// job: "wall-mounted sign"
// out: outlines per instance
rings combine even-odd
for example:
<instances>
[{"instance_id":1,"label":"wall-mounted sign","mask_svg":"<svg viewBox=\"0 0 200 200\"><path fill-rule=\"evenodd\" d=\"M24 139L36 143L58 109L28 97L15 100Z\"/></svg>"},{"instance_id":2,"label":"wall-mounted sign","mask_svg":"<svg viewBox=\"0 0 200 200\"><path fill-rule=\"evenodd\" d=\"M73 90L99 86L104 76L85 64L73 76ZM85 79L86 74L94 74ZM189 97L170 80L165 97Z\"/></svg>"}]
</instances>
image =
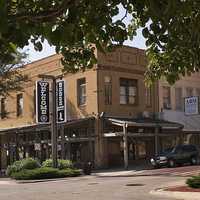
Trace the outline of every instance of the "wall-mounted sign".
<instances>
[{"instance_id":1,"label":"wall-mounted sign","mask_svg":"<svg viewBox=\"0 0 200 200\"><path fill-rule=\"evenodd\" d=\"M50 123L49 122L49 82L41 80L36 82L36 122L42 124Z\"/></svg>"},{"instance_id":2,"label":"wall-mounted sign","mask_svg":"<svg viewBox=\"0 0 200 200\"><path fill-rule=\"evenodd\" d=\"M64 80L60 80L56 82L56 97L58 98L56 98L57 120L58 123L66 122L66 112L65 95L65 82Z\"/></svg>"},{"instance_id":3,"label":"wall-mounted sign","mask_svg":"<svg viewBox=\"0 0 200 200\"><path fill-rule=\"evenodd\" d=\"M186 97L184 102L184 106L185 114L188 115L194 115L199 114L199 98L196 96L192 96L194 97Z\"/></svg>"}]
</instances>

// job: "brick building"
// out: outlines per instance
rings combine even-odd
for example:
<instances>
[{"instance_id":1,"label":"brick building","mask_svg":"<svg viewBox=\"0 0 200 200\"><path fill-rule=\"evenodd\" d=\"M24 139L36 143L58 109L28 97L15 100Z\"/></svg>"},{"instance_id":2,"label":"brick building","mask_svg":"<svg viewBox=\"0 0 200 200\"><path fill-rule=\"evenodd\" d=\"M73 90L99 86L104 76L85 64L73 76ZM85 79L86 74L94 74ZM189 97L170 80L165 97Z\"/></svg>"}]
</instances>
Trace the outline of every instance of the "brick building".
<instances>
[{"instance_id":1,"label":"brick building","mask_svg":"<svg viewBox=\"0 0 200 200\"><path fill-rule=\"evenodd\" d=\"M170 122L159 118L159 114L162 102L159 96L160 92L160 83L156 83L150 88L146 88L144 82L144 74L146 66L146 60L144 51L139 49L124 46L111 53L103 54L97 51L96 54L98 62L93 68L85 71L74 74L65 74L63 78L66 84L67 123L58 124L58 154L59 158L70 159L77 163L92 161L95 167L105 167L123 164L126 154L129 163L135 163L146 160L150 157L169 144L165 144L166 138L177 143L183 141L182 129L183 127L180 123ZM50 125L42 125L36 124L35 117L35 81L39 80L38 75L45 74L57 76L62 74L62 67L59 55L54 55L24 66L23 73L28 74L30 81L24 84L24 90L16 93L12 93L6 98L0 98L0 110L1 114L0 125L0 165L2 170L15 160L30 156L37 158L42 161L51 156L51 138ZM124 148L124 139L127 139L127 144ZM126 133L126 138L124 138L124 130Z\"/></svg>"}]
</instances>

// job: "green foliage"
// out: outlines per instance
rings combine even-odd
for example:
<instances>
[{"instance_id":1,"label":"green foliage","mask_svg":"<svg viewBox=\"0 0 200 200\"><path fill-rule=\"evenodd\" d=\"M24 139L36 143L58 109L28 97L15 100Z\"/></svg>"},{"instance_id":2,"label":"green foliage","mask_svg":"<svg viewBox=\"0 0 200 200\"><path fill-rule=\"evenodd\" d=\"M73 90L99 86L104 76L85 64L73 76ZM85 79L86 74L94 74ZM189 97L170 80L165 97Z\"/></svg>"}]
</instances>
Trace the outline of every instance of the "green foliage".
<instances>
[{"instance_id":1,"label":"green foliage","mask_svg":"<svg viewBox=\"0 0 200 200\"><path fill-rule=\"evenodd\" d=\"M10 176L14 173L19 172L23 170L30 169L35 169L40 167L40 166L39 162L31 158L27 158L22 160L16 161L11 165L7 167L6 173L9 177Z\"/></svg>"},{"instance_id":2,"label":"green foliage","mask_svg":"<svg viewBox=\"0 0 200 200\"><path fill-rule=\"evenodd\" d=\"M15 59L8 64L7 61L6 61L1 58L0 59L0 96L5 96L9 94L9 92L16 91L16 90L19 91L23 89L23 84L28 81L28 76L23 74L23 69L24 59L26 58L26 54L21 53L17 53ZM6 117L8 113L6 111L2 112L2 110L0 114Z\"/></svg>"},{"instance_id":3,"label":"green foliage","mask_svg":"<svg viewBox=\"0 0 200 200\"><path fill-rule=\"evenodd\" d=\"M6 172L6 173L9 177L12 173L16 172L19 172L22 168L21 161L15 161L13 164L8 166Z\"/></svg>"},{"instance_id":4,"label":"green foliage","mask_svg":"<svg viewBox=\"0 0 200 200\"><path fill-rule=\"evenodd\" d=\"M72 161L68 160L66 160L58 159L58 169L62 169L73 168L73 164ZM52 159L49 159L47 160L42 163L42 167L53 167L53 163Z\"/></svg>"},{"instance_id":5,"label":"green foliage","mask_svg":"<svg viewBox=\"0 0 200 200\"><path fill-rule=\"evenodd\" d=\"M186 184L191 187L194 188L200 188L200 176L194 176L194 177L187 179Z\"/></svg>"},{"instance_id":6,"label":"green foliage","mask_svg":"<svg viewBox=\"0 0 200 200\"><path fill-rule=\"evenodd\" d=\"M39 168L31 170L23 170L19 172L12 173L11 176L13 178L17 180L27 180L44 179L58 178L71 177L80 175L80 170L74 169L69 169L61 170L53 168L41 167L43 168Z\"/></svg>"},{"instance_id":7,"label":"green foliage","mask_svg":"<svg viewBox=\"0 0 200 200\"><path fill-rule=\"evenodd\" d=\"M15 58L18 52L18 48L23 48L30 41L38 52L44 48L42 42L46 39L52 45L56 46L56 52L60 53L64 56L62 60L65 71L74 72L92 67L96 61L94 46L90 44L95 44L98 49L104 52L112 47L113 43L120 45L129 38L133 40L137 28L142 27L143 36L146 38L147 54L149 60L148 69L146 74L147 80L153 81L165 76L171 84L182 75L189 74L199 69L200 67L200 1L196 0L189 1L171 0L153 0L149 1L143 0L102 0L104 1L94 0L90 1L86 0L25 0L21 1L11 0L0 0L0 62L10 64ZM115 20L119 12L119 5L126 10L124 16L120 19ZM128 13L132 18L127 26L124 21Z\"/></svg>"}]
</instances>

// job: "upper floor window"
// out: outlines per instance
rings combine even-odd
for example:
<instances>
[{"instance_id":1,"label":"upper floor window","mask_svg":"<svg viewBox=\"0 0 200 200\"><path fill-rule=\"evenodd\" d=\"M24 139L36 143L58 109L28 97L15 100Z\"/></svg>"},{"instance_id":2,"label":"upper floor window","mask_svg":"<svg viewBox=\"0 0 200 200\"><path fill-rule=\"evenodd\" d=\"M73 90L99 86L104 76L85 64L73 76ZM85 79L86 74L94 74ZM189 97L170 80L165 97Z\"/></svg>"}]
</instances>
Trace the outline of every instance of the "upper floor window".
<instances>
[{"instance_id":1,"label":"upper floor window","mask_svg":"<svg viewBox=\"0 0 200 200\"><path fill-rule=\"evenodd\" d=\"M5 98L1 98L0 104L1 103L0 107L1 107L0 113L1 119L4 119L6 116L6 111Z\"/></svg>"},{"instance_id":2,"label":"upper floor window","mask_svg":"<svg viewBox=\"0 0 200 200\"><path fill-rule=\"evenodd\" d=\"M138 101L137 88L137 80L133 79L130 79L120 78L120 104L129 104L136 105Z\"/></svg>"},{"instance_id":3,"label":"upper floor window","mask_svg":"<svg viewBox=\"0 0 200 200\"><path fill-rule=\"evenodd\" d=\"M186 97L194 96L193 95L193 88L188 87L187 89L186 87Z\"/></svg>"},{"instance_id":4,"label":"upper floor window","mask_svg":"<svg viewBox=\"0 0 200 200\"><path fill-rule=\"evenodd\" d=\"M105 96L104 94L105 100L105 105L111 105L112 103L112 86L111 77L109 76L105 76L104 79L104 92Z\"/></svg>"},{"instance_id":5,"label":"upper floor window","mask_svg":"<svg viewBox=\"0 0 200 200\"><path fill-rule=\"evenodd\" d=\"M146 88L145 89L145 103L147 107L151 107L152 105L152 87L148 87Z\"/></svg>"},{"instance_id":6,"label":"upper floor window","mask_svg":"<svg viewBox=\"0 0 200 200\"><path fill-rule=\"evenodd\" d=\"M23 113L23 94L17 94L17 116L21 116Z\"/></svg>"},{"instance_id":7,"label":"upper floor window","mask_svg":"<svg viewBox=\"0 0 200 200\"><path fill-rule=\"evenodd\" d=\"M180 110L181 112L183 105L183 99L182 92L182 88L175 88L175 108L176 110Z\"/></svg>"},{"instance_id":8,"label":"upper floor window","mask_svg":"<svg viewBox=\"0 0 200 200\"><path fill-rule=\"evenodd\" d=\"M86 104L86 79L84 78L80 79L78 79L77 82L77 90L78 96L77 94L78 100L78 104L79 106L82 105Z\"/></svg>"},{"instance_id":9,"label":"upper floor window","mask_svg":"<svg viewBox=\"0 0 200 200\"><path fill-rule=\"evenodd\" d=\"M170 87L166 86L164 86L163 89L163 108L166 109L171 109L171 100Z\"/></svg>"}]
</instances>

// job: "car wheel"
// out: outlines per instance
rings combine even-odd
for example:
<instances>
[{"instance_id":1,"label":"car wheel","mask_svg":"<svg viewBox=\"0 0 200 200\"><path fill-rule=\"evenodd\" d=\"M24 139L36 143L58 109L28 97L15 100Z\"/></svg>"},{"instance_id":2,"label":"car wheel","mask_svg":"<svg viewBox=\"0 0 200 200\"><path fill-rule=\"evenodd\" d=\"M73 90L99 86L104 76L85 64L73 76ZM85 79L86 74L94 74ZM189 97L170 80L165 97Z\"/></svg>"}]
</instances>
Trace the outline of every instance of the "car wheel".
<instances>
[{"instance_id":1,"label":"car wheel","mask_svg":"<svg viewBox=\"0 0 200 200\"><path fill-rule=\"evenodd\" d=\"M175 161L172 159L170 159L168 163L169 167L175 167L176 165Z\"/></svg>"},{"instance_id":2,"label":"car wheel","mask_svg":"<svg viewBox=\"0 0 200 200\"><path fill-rule=\"evenodd\" d=\"M196 165L198 161L199 160L195 157L192 157L191 159L191 163L192 165Z\"/></svg>"}]
</instances>

